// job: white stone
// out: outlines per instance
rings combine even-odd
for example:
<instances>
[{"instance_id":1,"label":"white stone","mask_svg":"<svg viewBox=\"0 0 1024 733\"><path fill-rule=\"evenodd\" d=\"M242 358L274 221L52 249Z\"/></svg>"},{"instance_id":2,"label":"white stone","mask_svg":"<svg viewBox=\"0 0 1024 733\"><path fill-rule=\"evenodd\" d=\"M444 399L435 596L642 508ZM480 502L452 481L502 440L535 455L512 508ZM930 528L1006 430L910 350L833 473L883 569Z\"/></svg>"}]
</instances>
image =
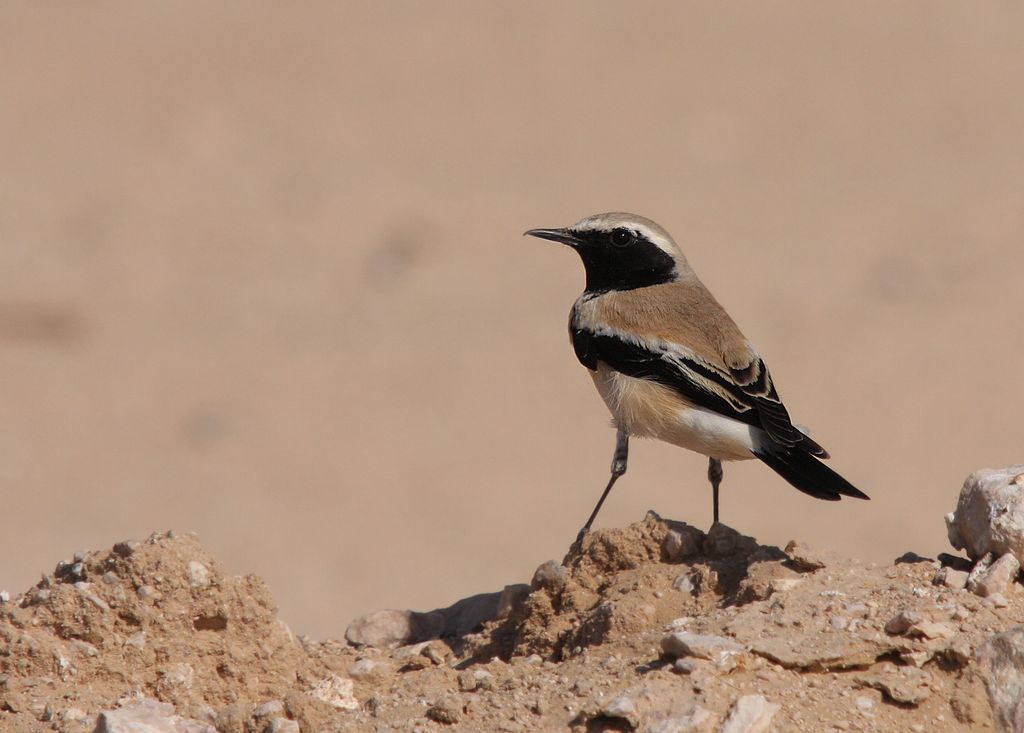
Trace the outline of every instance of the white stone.
<instances>
[{"instance_id":1,"label":"white stone","mask_svg":"<svg viewBox=\"0 0 1024 733\"><path fill-rule=\"evenodd\" d=\"M967 588L978 595L984 597L1005 593L1010 584L1016 579L1019 573L1021 564L1013 554L1008 552L1003 555L971 582L971 578L968 579Z\"/></svg>"},{"instance_id":2,"label":"white stone","mask_svg":"<svg viewBox=\"0 0 1024 733\"><path fill-rule=\"evenodd\" d=\"M698 634L687 632L676 632L666 635L661 642L661 648L665 654L674 658L689 656L718 661L724 656L741 652L745 648L733 639L719 636Z\"/></svg>"},{"instance_id":3,"label":"white stone","mask_svg":"<svg viewBox=\"0 0 1024 733\"><path fill-rule=\"evenodd\" d=\"M356 710L360 707L354 695L354 684L351 679L341 678L333 673L316 683L310 690L308 694L340 710Z\"/></svg>"},{"instance_id":4,"label":"white stone","mask_svg":"<svg viewBox=\"0 0 1024 733\"><path fill-rule=\"evenodd\" d=\"M982 469L970 475L963 484L955 512L946 515L947 532L950 543L957 549L964 549L972 559L979 559L991 551L998 557L1010 552L1020 561L1024 561L1024 463L1001 469Z\"/></svg>"},{"instance_id":5,"label":"white stone","mask_svg":"<svg viewBox=\"0 0 1024 733\"><path fill-rule=\"evenodd\" d=\"M189 563L188 569L190 585L194 588L204 587L209 584L209 570L201 563L192 559Z\"/></svg>"},{"instance_id":6,"label":"white stone","mask_svg":"<svg viewBox=\"0 0 1024 733\"><path fill-rule=\"evenodd\" d=\"M281 717L276 717L271 720L266 730L269 733L301 733L300 725L296 721Z\"/></svg>"},{"instance_id":7,"label":"white stone","mask_svg":"<svg viewBox=\"0 0 1024 733\"><path fill-rule=\"evenodd\" d=\"M762 733L769 730L772 719L781 706L770 702L762 695L748 695L739 698L734 704L722 728L720 733Z\"/></svg>"},{"instance_id":8,"label":"white stone","mask_svg":"<svg viewBox=\"0 0 1024 733\"><path fill-rule=\"evenodd\" d=\"M204 722L192 719L185 719L175 714L173 705L147 698L133 699L129 704L115 710L103 711L100 715L93 733L216 733L215 728Z\"/></svg>"},{"instance_id":9,"label":"white stone","mask_svg":"<svg viewBox=\"0 0 1024 733\"><path fill-rule=\"evenodd\" d=\"M658 720L650 720L644 729L646 733L694 733L706 731L713 713L697 704L692 712L686 715L676 715Z\"/></svg>"}]
</instances>

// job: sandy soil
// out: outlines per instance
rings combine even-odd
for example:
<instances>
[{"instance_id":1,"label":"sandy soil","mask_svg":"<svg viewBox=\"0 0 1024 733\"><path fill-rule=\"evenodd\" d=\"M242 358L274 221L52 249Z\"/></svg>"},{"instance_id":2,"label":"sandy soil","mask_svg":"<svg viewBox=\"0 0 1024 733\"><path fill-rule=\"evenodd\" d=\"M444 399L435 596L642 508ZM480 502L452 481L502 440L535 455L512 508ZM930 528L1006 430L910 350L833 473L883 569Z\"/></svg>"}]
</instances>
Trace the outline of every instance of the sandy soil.
<instances>
[{"instance_id":1,"label":"sandy soil","mask_svg":"<svg viewBox=\"0 0 1024 733\"><path fill-rule=\"evenodd\" d=\"M270 591L258 576L230 576L191 536L157 535L62 561L34 587L0 606L0 731L92 733L100 711L163 702L189 733L294 733L290 720L302 731L417 731L638 730L653 733L763 729L725 724L742 699L760 695L773 710L771 731L978 731L992 729L984 669L976 660L976 651L990 635L1024 622L1024 589L1015 582L999 603L933 583L939 562L911 554L883 565L848 559L801 545L783 552L718 524L710 534L653 516L622 529L597 531L566 557L560 572L537 573L531 592L510 604L503 617L465 635L389 649L355 648L343 643L295 637L278 617ZM728 646L676 658L661 642L670 631L710 635ZM669 531L690 540L671 545ZM896 629L891 620L902 616L908 623Z\"/></svg>"},{"instance_id":2,"label":"sandy soil","mask_svg":"<svg viewBox=\"0 0 1024 733\"><path fill-rule=\"evenodd\" d=\"M759 465L726 466L723 519L775 546L795 535L851 556L886 563L909 546L932 555L945 545L941 516L970 470L1020 462L1024 302L1018 285L1024 258L1024 95L1024 9L945 3L802 3L724 7L717 3L520 3L515 5L352 3L147 5L115 2L11 6L0 25L0 457L0 588L23 589L61 552L109 546L110 537L146 536L154 527L196 533L231 573L255 572L268 581L293 628L320 638L339 635L356 614L387 606L433 608L481 590L528 579L539 557L561 556L603 486L613 442L606 412L566 342L565 317L583 277L571 253L519 236L525 228L561 225L600 210L630 209L663 222L764 355L792 412L834 454L834 465L874 498L869 504L812 502ZM711 522L703 459L669 447L640 443L599 524L619 527L649 508L703 527Z\"/></svg>"}]
</instances>

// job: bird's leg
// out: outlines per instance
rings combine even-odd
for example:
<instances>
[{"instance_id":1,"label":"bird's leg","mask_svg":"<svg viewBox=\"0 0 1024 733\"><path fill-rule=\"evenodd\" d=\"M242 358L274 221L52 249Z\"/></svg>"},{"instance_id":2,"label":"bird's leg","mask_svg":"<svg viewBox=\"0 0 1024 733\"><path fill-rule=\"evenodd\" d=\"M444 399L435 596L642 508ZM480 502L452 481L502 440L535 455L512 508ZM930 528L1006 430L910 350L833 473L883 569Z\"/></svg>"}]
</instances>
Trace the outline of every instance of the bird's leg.
<instances>
[{"instance_id":1,"label":"bird's leg","mask_svg":"<svg viewBox=\"0 0 1024 733\"><path fill-rule=\"evenodd\" d=\"M611 466L611 477L600 498L587 521L577 536L574 546L581 545L583 538L589 531L605 500L613 486L619 477L625 474L627 468L628 450L628 434L621 426L617 432L615 449Z\"/></svg>"},{"instance_id":2,"label":"bird's leg","mask_svg":"<svg viewBox=\"0 0 1024 733\"><path fill-rule=\"evenodd\" d=\"M713 491L713 520L716 525L719 521L719 487L723 477L723 470L721 461L715 458L709 458L708 473L708 478L711 483Z\"/></svg>"}]
</instances>

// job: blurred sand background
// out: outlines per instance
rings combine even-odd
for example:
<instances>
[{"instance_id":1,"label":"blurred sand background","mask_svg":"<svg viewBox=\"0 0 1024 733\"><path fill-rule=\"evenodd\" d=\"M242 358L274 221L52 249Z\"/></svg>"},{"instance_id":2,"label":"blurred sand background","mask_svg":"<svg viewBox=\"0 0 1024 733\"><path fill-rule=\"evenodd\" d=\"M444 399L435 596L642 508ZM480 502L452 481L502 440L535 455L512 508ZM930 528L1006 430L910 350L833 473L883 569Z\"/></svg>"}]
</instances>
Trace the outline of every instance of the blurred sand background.
<instances>
[{"instance_id":1,"label":"blurred sand background","mask_svg":"<svg viewBox=\"0 0 1024 733\"><path fill-rule=\"evenodd\" d=\"M565 317L582 284L582 268L572 252L520 234L604 210L630 210L659 220L680 240L698 272L764 354L792 414L834 453L832 465L873 496L873 502L816 503L755 462L726 466L723 519L771 544L795 537L870 560L946 549L942 518L970 470L1022 461L1024 203L1024 7L1007 3L374 3L234 4L5 4L0 31L0 587L21 591L62 556L163 529L194 531L231 572L257 572L267 580L293 630L338 637L353 615L388 606L427 609L527 578L539 561L563 554L605 483L614 438L606 411L567 342ZM705 459L671 447L636 441L629 470L602 512L601 527L637 520L648 508L705 527L711 522Z\"/></svg>"}]
</instances>

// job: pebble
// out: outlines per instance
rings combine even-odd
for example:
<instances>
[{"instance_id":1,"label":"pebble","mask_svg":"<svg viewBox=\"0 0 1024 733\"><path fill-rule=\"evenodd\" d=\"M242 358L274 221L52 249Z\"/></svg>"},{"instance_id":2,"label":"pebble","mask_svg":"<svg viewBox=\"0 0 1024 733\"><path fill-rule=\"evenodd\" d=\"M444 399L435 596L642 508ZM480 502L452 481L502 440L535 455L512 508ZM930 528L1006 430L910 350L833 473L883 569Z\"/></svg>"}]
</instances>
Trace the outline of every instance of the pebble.
<instances>
[{"instance_id":1,"label":"pebble","mask_svg":"<svg viewBox=\"0 0 1024 733\"><path fill-rule=\"evenodd\" d=\"M137 698L120 708L101 712L95 727L94 733L216 733L215 728L207 723L192 719L185 719L175 714L173 705L148 698ZM73 708L64 712L61 717L65 720L82 720L86 715Z\"/></svg>"},{"instance_id":2,"label":"pebble","mask_svg":"<svg viewBox=\"0 0 1024 733\"><path fill-rule=\"evenodd\" d=\"M148 585L141 585L136 592L141 599L152 599L156 600L162 597L162 594L152 586Z\"/></svg>"},{"instance_id":3,"label":"pebble","mask_svg":"<svg viewBox=\"0 0 1024 733\"><path fill-rule=\"evenodd\" d=\"M540 565L536 569L530 585L533 590L544 589L557 590L564 586L569 576L569 572L567 568L554 560L550 560Z\"/></svg>"},{"instance_id":4,"label":"pebble","mask_svg":"<svg viewBox=\"0 0 1024 733\"><path fill-rule=\"evenodd\" d=\"M122 557L127 557L133 554L142 545L138 540L126 540L117 543L113 546L112 551L114 554Z\"/></svg>"},{"instance_id":5,"label":"pebble","mask_svg":"<svg viewBox=\"0 0 1024 733\"><path fill-rule=\"evenodd\" d=\"M770 588L774 594L791 590L803 582L803 578L778 578L772 580L770 583Z\"/></svg>"},{"instance_id":6,"label":"pebble","mask_svg":"<svg viewBox=\"0 0 1024 733\"><path fill-rule=\"evenodd\" d=\"M348 669L348 675L355 679L365 679L382 677L391 672L391 665L381 660L365 658L357 661Z\"/></svg>"},{"instance_id":7,"label":"pebble","mask_svg":"<svg viewBox=\"0 0 1024 733\"><path fill-rule=\"evenodd\" d=\"M1001 593L997 592L992 594L986 598L986 602L997 608L1006 608L1009 604L1008 599Z\"/></svg>"},{"instance_id":8,"label":"pebble","mask_svg":"<svg viewBox=\"0 0 1024 733\"><path fill-rule=\"evenodd\" d=\"M663 553L667 562L679 562L697 555L701 549L704 538L704 533L695 528L687 526L679 529L672 529L667 532L662 547Z\"/></svg>"},{"instance_id":9,"label":"pebble","mask_svg":"<svg viewBox=\"0 0 1024 733\"><path fill-rule=\"evenodd\" d=\"M613 699L602 708L602 713L609 717L628 719L636 715L636 707L634 702L629 697L621 696Z\"/></svg>"},{"instance_id":10,"label":"pebble","mask_svg":"<svg viewBox=\"0 0 1024 733\"><path fill-rule=\"evenodd\" d=\"M436 722L449 725L457 723L461 720L463 712L462 706L456 701L450 698L446 698L437 702L426 711L426 716L430 719Z\"/></svg>"},{"instance_id":11,"label":"pebble","mask_svg":"<svg viewBox=\"0 0 1024 733\"><path fill-rule=\"evenodd\" d=\"M934 582L938 585L942 585L953 590L961 590L965 588L967 584L969 573L965 571L959 570L949 567L945 567L940 569L936 575Z\"/></svg>"},{"instance_id":12,"label":"pebble","mask_svg":"<svg viewBox=\"0 0 1024 733\"><path fill-rule=\"evenodd\" d=\"M307 693L313 697L339 710L355 710L359 709L359 703L354 696L354 686L352 680L340 677L332 673L326 677L314 684Z\"/></svg>"},{"instance_id":13,"label":"pebble","mask_svg":"<svg viewBox=\"0 0 1024 733\"><path fill-rule=\"evenodd\" d=\"M982 597L987 597L998 593L1002 595L1016 578L1019 573L1021 565L1018 559L1012 553L1005 553L975 578L973 571L967 583L968 589Z\"/></svg>"},{"instance_id":14,"label":"pebble","mask_svg":"<svg viewBox=\"0 0 1024 733\"><path fill-rule=\"evenodd\" d=\"M689 632L673 632L662 638L661 645L662 651L667 655L674 658L685 657L697 657L717 661L727 655L742 652L744 647L732 639L720 636L697 634Z\"/></svg>"},{"instance_id":15,"label":"pebble","mask_svg":"<svg viewBox=\"0 0 1024 733\"><path fill-rule=\"evenodd\" d=\"M919 612L905 609L901 611L887 622L884 627L886 633L892 635L902 635L908 632L914 625L922 622L923 618Z\"/></svg>"},{"instance_id":16,"label":"pebble","mask_svg":"<svg viewBox=\"0 0 1024 733\"><path fill-rule=\"evenodd\" d=\"M673 582L673 587L674 589L683 593L693 593L694 589L694 585L688 574L682 574L677 576Z\"/></svg>"},{"instance_id":17,"label":"pebble","mask_svg":"<svg viewBox=\"0 0 1024 733\"><path fill-rule=\"evenodd\" d=\"M677 658L673 664L673 671L682 674L691 674L698 669L698 663L691 658Z\"/></svg>"},{"instance_id":18,"label":"pebble","mask_svg":"<svg viewBox=\"0 0 1024 733\"><path fill-rule=\"evenodd\" d=\"M850 625L850 621L847 617L839 615L831 616L830 625L837 630L845 630Z\"/></svg>"},{"instance_id":19,"label":"pebble","mask_svg":"<svg viewBox=\"0 0 1024 733\"><path fill-rule=\"evenodd\" d=\"M644 729L645 733L695 733L708 730L708 725L712 718L712 712L697 704L691 713L686 715L672 716L662 719L648 721Z\"/></svg>"},{"instance_id":20,"label":"pebble","mask_svg":"<svg viewBox=\"0 0 1024 733\"><path fill-rule=\"evenodd\" d=\"M205 565L195 560L191 560L188 565L189 582L191 587L195 588L206 587L209 583L209 572Z\"/></svg>"},{"instance_id":21,"label":"pebble","mask_svg":"<svg viewBox=\"0 0 1024 733\"><path fill-rule=\"evenodd\" d=\"M297 721L282 717L274 717L269 723L265 733L301 733L300 725Z\"/></svg>"},{"instance_id":22,"label":"pebble","mask_svg":"<svg viewBox=\"0 0 1024 733\"><path fill-rule=\"evenodd\" d=\"M253 716L257 718L269 717L279 715L284 712L284 705L282 701L278 700L269 700L256 707L253 712Z\"/></svg>"},{"instance_id":23,"label":"pebble","mask_svg":"<svg viewBox=\"0 0 1024 733\"><path fill-rule=\"evenodd\" d=\"M857 696L854 701L856 706L859 710L869 710L874 707L874 703L871 698L864 696Z\"/></svg>"},{"instance_id":24,"label":"pebble","mask_svg":"<svg viewBox=\"0 0 1024 733\"><path fill-rule=\"evenodd\" d=\"M920 636L929 639L948 639L953 637L957 634L949 625L938 622L923 621L913 625L908 631L906 635L913 636Z\"/></svg>"},{"instance_id":25,"label":"pebble","mask_svg":"<svg viewBox=\"0 0 1024 733\"><path fill-rule=\"evenodd\" d=\"M779 704L769 702L763 695L745 695L735 701L726 720L721 729L721 733L762 733L770 729L771 721L774 716L781 708Z\"/></svg>"},{"instance_id":26,"label":"pebble","mask_svg":"<svg viewBox=\"0 0 1024 733\"><path fill-rule=\"evenodd\" d=\"M49 600L51 593L49 589L45 588L39 588L32 594L31 601L32 605L39 605L44 603Z\"/></svg>"}]
</instances>

